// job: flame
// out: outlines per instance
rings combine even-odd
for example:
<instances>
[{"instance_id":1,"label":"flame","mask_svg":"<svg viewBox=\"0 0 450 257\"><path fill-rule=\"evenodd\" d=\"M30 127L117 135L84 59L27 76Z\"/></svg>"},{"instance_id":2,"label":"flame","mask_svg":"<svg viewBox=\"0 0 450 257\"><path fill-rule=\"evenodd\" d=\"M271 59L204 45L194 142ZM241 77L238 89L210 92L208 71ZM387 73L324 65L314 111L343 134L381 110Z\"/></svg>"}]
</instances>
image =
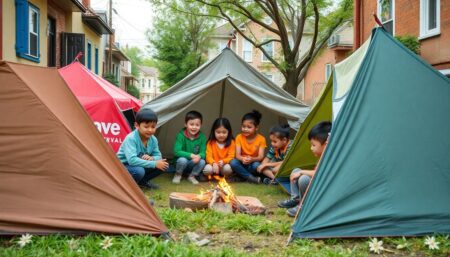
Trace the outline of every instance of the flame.
<instances>
[{"instance_id":1,"label":"flame","mask_svg":"<svg viewBox=\"0 0 450 257\"><path fill-rule=\"evenodd\" d=\"M231 202L231 199L235 198L235 195L231 187L227 182L225 178L221 178L220 176L214 176L215 179L218 180L218 187L223 190L226 194L224 201L227 202Z\"/></svg>"}]
</instances>

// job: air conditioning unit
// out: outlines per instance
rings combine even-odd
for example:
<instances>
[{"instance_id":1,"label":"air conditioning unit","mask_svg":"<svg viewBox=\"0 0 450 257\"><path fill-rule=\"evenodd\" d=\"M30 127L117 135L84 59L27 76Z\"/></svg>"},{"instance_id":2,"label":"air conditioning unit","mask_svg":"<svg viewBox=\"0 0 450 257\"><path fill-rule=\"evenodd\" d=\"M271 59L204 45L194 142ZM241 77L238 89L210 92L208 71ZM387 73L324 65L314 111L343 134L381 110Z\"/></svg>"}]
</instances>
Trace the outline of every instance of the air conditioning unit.
<instances>
[{"instance_id":1,"label":"air conditioning unit","mask_svg":"<svg viewBox=\"0 0 450 257\"><path fill-rule=\"evenodd\" d=\"M332 35L328 40L328 47L332 47L337 45L339 44L340 36L338 35Z\"/></svg>"}]
</instances>

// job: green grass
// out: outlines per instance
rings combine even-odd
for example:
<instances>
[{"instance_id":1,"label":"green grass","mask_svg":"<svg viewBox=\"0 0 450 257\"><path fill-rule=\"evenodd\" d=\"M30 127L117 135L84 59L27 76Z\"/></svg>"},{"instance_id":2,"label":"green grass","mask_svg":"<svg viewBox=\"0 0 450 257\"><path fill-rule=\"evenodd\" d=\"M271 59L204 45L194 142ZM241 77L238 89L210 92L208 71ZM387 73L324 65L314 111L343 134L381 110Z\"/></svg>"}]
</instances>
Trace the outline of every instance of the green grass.
<instances>
[{"instance_id":1,"label":"green grass","mask_svg":"<svg viewBox=\"0 0 450 257\"><path fill-rule=\"evenodd\" d=\"M92 234L80 237L55 235L47 236L34 236L31 242L22 248L17 243L20 237L0 238L0 256L174 256L325 256L376 256L369 252L369 239L355 239L351 240L337 239L315 240L297 240L286 247L287 240L293 220L286 215L284 210L276 207L277 201L287 197L277 186L252 185L245 183L237 183L231 184L237 195L258 197L268 209L266 215L256 216L241 214L228 215L207 210L195 212L168 208L169 200L168 196L170 192L199 192L200 188L207 189L211 185L202 182L200 186L194 186L185 180L179 185L171 184L169 175L163 175L155 180L162 188L158 190L144 192L148 197L156 201L155 208L158 214L169 229L176 241L166 241L161 238L140 235L130 236L124 235L112 236L112 246L107 249L102 249L101 244L106 236L99 234ZM449 238L444 236L437 236L436 240L439 244L439 250L429 250L424 243L424 238L382 238L385 256L450 256L450 245ZM211 242L206 246L200 247L187 243L184 239L187 232L195 232L203 238L208 238ZM398 245L403 245L404 249L396 249Z\"/></svg>"}]
</instances>

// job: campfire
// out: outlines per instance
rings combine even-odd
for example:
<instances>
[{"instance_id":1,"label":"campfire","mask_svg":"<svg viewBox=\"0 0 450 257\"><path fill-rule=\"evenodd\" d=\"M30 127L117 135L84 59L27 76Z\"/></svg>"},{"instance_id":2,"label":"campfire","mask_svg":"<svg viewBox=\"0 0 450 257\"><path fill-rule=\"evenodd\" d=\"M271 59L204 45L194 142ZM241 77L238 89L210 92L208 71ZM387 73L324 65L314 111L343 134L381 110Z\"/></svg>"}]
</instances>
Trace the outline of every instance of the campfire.
<instances>
[{"instance_id":1,"label":"campfire","mask_svg":"<svg viewBox=\"0 0 450 257\"><path fill-rule=\"evenodd\" d=\"M211 189L205 191L201 190L200 194L181 193L175 192L170 194L170 207L175 208L188 208L192 210L196 210L209 208L224 213L231 213L264 214L266 210L266 208L257 198L244 196L236 196L231 187L227 182L226 179L219 176L214 176L212 177L218 181L217 185L212 186Z\"/></svg>"}]
</instances>

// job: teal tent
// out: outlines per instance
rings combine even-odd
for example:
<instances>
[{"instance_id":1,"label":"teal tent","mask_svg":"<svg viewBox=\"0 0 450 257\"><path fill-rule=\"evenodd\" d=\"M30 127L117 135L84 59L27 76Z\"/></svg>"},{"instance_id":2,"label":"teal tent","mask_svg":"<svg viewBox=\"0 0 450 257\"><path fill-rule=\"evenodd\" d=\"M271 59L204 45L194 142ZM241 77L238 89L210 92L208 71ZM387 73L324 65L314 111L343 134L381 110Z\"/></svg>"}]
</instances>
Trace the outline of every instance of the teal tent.
<instances>
[{"instance_id":1,"label":"teal tent","mask_svg":"<svg viewBox=\"0 0 450 257\"><path fill-rule=\"evenodd\" d=\"M435 70L416 55L408 50L382 29L378 28L373 31L371 39L357 52L337 67L334 74L333 107L334 124L327 148L322 157L321 163L303 200L302 207L293 226L293 238L357 237L378 236L412 236L437 233L450 234L450 129L450 80Z\"/></svg>"}]
</instances>

